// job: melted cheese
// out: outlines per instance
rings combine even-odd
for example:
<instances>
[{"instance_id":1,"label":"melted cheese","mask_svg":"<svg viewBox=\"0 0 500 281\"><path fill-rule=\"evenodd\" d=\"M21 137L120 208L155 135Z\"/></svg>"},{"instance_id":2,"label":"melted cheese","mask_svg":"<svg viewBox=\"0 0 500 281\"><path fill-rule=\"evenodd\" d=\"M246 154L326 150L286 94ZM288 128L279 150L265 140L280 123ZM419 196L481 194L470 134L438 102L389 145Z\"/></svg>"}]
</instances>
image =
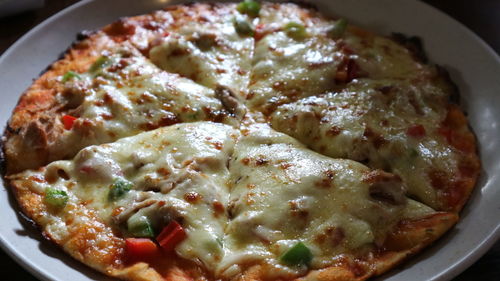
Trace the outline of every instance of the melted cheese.
<instances>
[{"instance_id":1,"label":"melted cheese","mask_svg":"<svg viewBox=\"0 0 500 281\"><path fill-rule=\"evenodd\" d=\"M431 185L428 173L439 168L452 178L457 168L459 155L437 131L446 115L446 102L447 94L440 88L429 83L411 83L394 80L385 80L375 81L366 79L355 82L343 91L304 99L300 101L280 107L272 116L273 127L298 139L315 150L332 157L345 158L368 162L370 166L391 171L401 176L407 185L409 194L435 208L445 207L439 197L440 191ZM407 134L408 127L422 125L425 131L425 137L412 137Z\"/></svg>"},{"instance_id":2,"label":"melted cheese","mask_svg":"<svg viewBox=\"0 0 500 281\"><path fill-rule=\"evenodd\" d=\"M226 165L239 133L226 125L211 123L192 123L172 126L126 138L111 144L88 147L79 152L73 161L56 161L47 166L45 171L39 172L30 171L25 173L24 177L37 176L52 182L30 182L32 190L42 194L47 187L66 191L70 198L68 206L84 204L96 213L100 220L126 235L126 220L133 215L144 215L150 218L157 235L169 220L176 219L182 222L188 238L176 247L176 251L180 256L201 263L204 267L214 268L223 255L218 240L222 239L227 218L224 209L229 198L226 182L230 177ZM111 186L116 178L125 179L133 183L133 189L115 203L108 200L108 194ZM66 236L64 218L54 216L46 221L46 231L57 238Z\"/></svg>"},{"instance_id":3,"label":"melted cheese","mask_svg":"<svg viewBox=\"0 0 500 281\"><path fill-rule=\"evenodd\" d=\"M234 8L231 14L222 16L215 19L211 18L207 21L191 21L181 25L169 32L159 45L151 49L150 56L151 61L168 72L177 73L210 88L214 88L219 85L225 86L242 96L246 94L250 69L250 62L254 46L253 37L249 36L239 35L236 31L232 20L237 17L251 23L251 19L238 13Z\"/></svg>"},{"instance_id":4,"label":"melted cheese","mask_svg":"<svg viewBox=\"0 0 500 281\"><path fill-rule=\"evenodd\" d=\"M82 79L74 79L71 83L67 83L67 91L60 94L59 98L62 103L70 104L77 103L69 113L79 118L75 122L72 130L65 131L58 141L58 150L67 151L70 157L83 147L94 144L109 142L145 131L180 122L192 122L202 120L226 121L230 119L224 110L221 102L215 98L214 91L174 74L163 72L136 51L130 47L123 46L112 50L112 54L105 53L105 64L100 68L81 75Z\"/></svg>"},{"instance_id":5,"label":"melted cheese","mask_svg":"<svg viewBox=\"0 0 500 281\"><path fill-rule=\"evenodd\" d=\"M372 247L383 242L385 235L395 223L406 216L420 216L433 211L423 205L406 199L397 204L390 204L375 200L370 194L370 187L378 182L369 183L363 180L371 170L355 161L332 159L310 151L293 139L270 129L265 125L257 125L249 128L249 134L243 137L237 144L230 164L231 182L231 195L230 212L233 218L229 223L226 230L225 246L226 254L221 266L220 270L233 264L250 264L264 261L272 266L272 275L299 273L307 268L289 268L280 264L278 257L300 240L312 250L314 257L311 267L319 268L329 265L335 256ZM404 192L404 188L400 183L392 187L396 192Z\"/></svg>"},{"instance_id":6,"label":"melted cheese","mask_svg":"<svg viewBox=\"0 0 500 281\"><path fill-rule=\"evenodd\" d=\"M299 11L295 10L296 6L292 6L277 11L267 5L267 9L262 10L259 24L263 26L263 30L270 30L263 38L256 43L255 52L252 62L252 74L250 84L250 92L247 98L249 107L263 109L267 111L272 110L273 105L277 105L330 90L335 86L335 73L344 56L335 41L326 36L326 31L329 25L324 22L314 22L309 18L301 19ZM302 39L295 39L289 36L283 29L290 22L300 23L305 26L307 35Z\"/></svg>"},{"instance_id":7,"label":"melted cheese","mask_svg":"<svg viewBox=\"0 0 500 281\"><path fill-rule=\"evenodd\" d=\"M384 79L388 78L405 79L429 73L429 68L415 59L408 49L398 44L391 39L371 34L364 32L360 35L357 28L352 28L353 30L346 33L344 37L345 43L352 52L351 58L354 59L364 73L362 75L375 79Z\"/></svg>"}]
</instances>

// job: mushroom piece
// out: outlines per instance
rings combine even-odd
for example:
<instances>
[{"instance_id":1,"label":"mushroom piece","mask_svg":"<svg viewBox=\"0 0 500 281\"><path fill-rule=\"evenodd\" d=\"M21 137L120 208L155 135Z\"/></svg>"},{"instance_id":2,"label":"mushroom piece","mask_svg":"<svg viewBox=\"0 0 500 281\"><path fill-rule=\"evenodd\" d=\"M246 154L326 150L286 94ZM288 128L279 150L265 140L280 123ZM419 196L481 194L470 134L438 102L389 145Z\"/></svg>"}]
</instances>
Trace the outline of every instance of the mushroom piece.
<instances>
[{"instance_id":1,"label":"mushroom piece","mask_svg":"<svg viewBox=\"0 0 500 281\"><path fill-rule=\"evenodd\" d=\"M369 194L373 199L387 204L396 205L401 205L405 203L407 199L405 195L406 189L400 177L396 175L379 170L375 170L370 172L363 177L363 181L370 184L369 189Z\"/></svg>"}]
</instances>

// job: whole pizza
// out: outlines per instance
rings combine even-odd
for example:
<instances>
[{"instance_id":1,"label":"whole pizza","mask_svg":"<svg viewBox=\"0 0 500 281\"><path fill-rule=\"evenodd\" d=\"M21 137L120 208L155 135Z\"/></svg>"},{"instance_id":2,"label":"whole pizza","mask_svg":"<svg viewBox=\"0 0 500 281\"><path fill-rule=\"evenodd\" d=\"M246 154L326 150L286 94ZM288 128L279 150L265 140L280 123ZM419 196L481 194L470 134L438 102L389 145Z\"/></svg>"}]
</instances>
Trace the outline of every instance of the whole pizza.
<instances>
[{"instance_id":1,"label":"whole pizza","mask_svg":"<svg viewBox=\"0 0 500 281\"><path fill-rule=\"evenodd\" d=\"M395 34L383 37L347 23L346 19L324 17L313 7L302 4L246 1L239 3L200 3L172 6L150 14L124 18L94 32L82 32L60 60L51 65L20 98L5 131L3 141L5 180L11 187L24 213L38 225L44 236L78 260L106 274L126 280L362 280L382 274L440 237L457 222L459 213L474 186L480 170L475 138L458 104L458 91L443 68L428 62L418 38Z\"/></svg>"}]
</instances>

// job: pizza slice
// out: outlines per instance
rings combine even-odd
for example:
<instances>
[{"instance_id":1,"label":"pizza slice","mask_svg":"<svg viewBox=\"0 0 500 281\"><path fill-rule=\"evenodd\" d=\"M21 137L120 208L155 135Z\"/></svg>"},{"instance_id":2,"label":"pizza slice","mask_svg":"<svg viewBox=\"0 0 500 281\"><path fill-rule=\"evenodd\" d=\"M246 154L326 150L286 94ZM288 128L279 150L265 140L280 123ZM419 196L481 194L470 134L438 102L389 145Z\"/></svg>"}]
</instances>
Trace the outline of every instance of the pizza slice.
<instances>
[{"instance_id":1,"label":"pizza slice","mask_svg":"<svg viewBox=\"0 0 500 281\"><path fill-rule=\"evenodd\" d=\"M304 99L278 108L271 118L272 127L296 138L315 150L329 156L352 159L365 163L369 166L389 171L400 176L408 187L408 194L420 201L439 210L457 211L461 209L472 189L479 172L479 163L475 150L475 138L467 126L466 118L457 106L448 104L449 92L450 88L444 82L436 83L432 81L441 79L437 72L435 77L423 81L381 80L362 79L352 83L344 90Z\"/></svg>"},{"instance_id":2,"label":"pizza slice","mask_svg":"<svg viewBox=\"0 0 500 281\"><path fill-rule=\"evenodd\" d=\"M226 87L232 90L237 97L244 97L247 92L247 87L249 80L251 58L253 54L254 45L253 32L251 26L254 18L239 12L236 8L236 4L223 5L209 4L189 6L190 15L186 17L186 8L180 7L167 11L173 18L172 24L168 26L168 32L152 41L149 57L153 63L168 72L177 73L209 88Z\"/></svg>"},{"instance_id":3,"label":"pizza slice","mask_svg":"<svg viewBox=\"0 0 500 281\"><path fill-rule=\"evenodd\" d=\"M114 143L87 147L79 152L73 160L56 161L38 170L30 170L8 177L24 212L40 226L45 237L60 245L73 257L103 272L133 280L160 280L171 275L188 274L194 278L215 267L225 254L221 245L227 220L225 207L229 198L226 182L229 178L227 163L240 132L227 125L205 122L195 122L170 126L123 139Z\"/></svg>"},{"instance_id":4,"label":"pizza slice","mask_svg":"<svg viewBox=\"0 0 500 281\"><path fill-rule=\"evenodd\" d=\"M326 157L308 149L294 139L271 129L265 124L251 126L236 145L229 165L231 193L228 209L229 220L224 241L225 247L232 250L231 255L226 254L218 268L225 276L232 277L241 270L251 280L293 279L307 274L306 279L323 280L362 280L384 271L389 267L434 240L455 223L457 219L455 214L435 211L429 207L406 197L406 186L398 176L378 170L372 170L361 164L353 161Z\"/></svg>"},{"instance_id":5,"label":"pizza slice","mask_svg":"<svg viewBox=\"0 0 500 281\"><path fill-rule=\"evenodd\" d=\"M153 64L133 47L125 43L116 44L101 33L81 42L90 49L82 53L77 49L71 51L63 60L58 62L25 93L15 110L7 129L5 148L8 174L28 168L35 168L55 160L72 158L81 148L91 145L109 142L145 131L180 122L190 122L202 120L209 120L219 122L230 122L230 114L216 95L215 91L175 74L164 72ZM102 41L106 42L110 45L97 50L94 45ZM85 64L79 62L82 56L88 59Z\"/></svg>"},{"instance_id":6,"label":"pizza slice","mask_svg":"<svg viewBox=\"0 0 500 281\"><path fill-rule=\"evenodd\" d=\"M302 8L293 4L274 4L266 3L262 7L254 35L256 39L255 54L252 60L252 68L250 80L249 93L246 98L248 107L261 110L266 114L272 112L276 106L296 100L300 98L330 90L336 85L334 78L341 61L343 54L335 41L327 36L327 30L332 24L327 21L315 11Z\"/></svg>"},{"instance_id":7,"label":"pizza slice","mask_svg":"<svg viewBox=\"0 0 500 281\"><path fill-rule=\"evenodd\" d=\"M268 3L263 5L255 32L256 43L251 72L250 91L247 97L247 105L251 108L257 109L268 115L274 111L277 106L295 101L302 98L342 89L354 80L365 77L376 79L409 79L433 75L433 70L425 64L426 60L419 38L407 38L400 34L389 37L379 36L356 26L350 25L345 19L329 20L312 9L306 9L294 4L272 4Z\"/></svg>"}]
</instances>

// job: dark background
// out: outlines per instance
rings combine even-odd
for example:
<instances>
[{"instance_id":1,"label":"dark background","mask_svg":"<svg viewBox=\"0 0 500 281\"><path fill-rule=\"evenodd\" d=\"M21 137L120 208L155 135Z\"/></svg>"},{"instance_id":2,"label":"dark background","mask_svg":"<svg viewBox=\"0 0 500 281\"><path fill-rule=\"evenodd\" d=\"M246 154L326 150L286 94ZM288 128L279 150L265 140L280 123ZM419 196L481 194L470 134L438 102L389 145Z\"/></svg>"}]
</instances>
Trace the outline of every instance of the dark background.
<instances>
[{"instance_id":1,"label":"dark background","mask_svg":"<svg viewBox=\"0 0 500 281\"><path fill-rule=\"evenodd\" d=\"M472 30L484 40L500 55L500 0L422 0L435 7L459 21ZM38 10L32 11L9 17L0 19L0 55L19 38L36 25L57 12L74 3L78 2L78 0L46 0L45 6ZM453 280L456 281L467 281L471 280L492 281L500 280L500 241L497 244L471 267ZM13 280L34 281L38 280L14 262L7 254L0 250L0 279L5 280Z\"/></svg>"}]
</instances>

